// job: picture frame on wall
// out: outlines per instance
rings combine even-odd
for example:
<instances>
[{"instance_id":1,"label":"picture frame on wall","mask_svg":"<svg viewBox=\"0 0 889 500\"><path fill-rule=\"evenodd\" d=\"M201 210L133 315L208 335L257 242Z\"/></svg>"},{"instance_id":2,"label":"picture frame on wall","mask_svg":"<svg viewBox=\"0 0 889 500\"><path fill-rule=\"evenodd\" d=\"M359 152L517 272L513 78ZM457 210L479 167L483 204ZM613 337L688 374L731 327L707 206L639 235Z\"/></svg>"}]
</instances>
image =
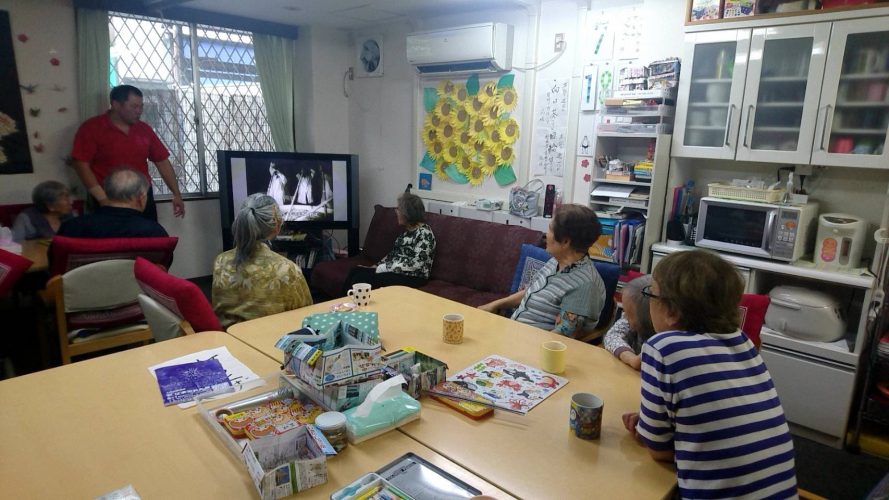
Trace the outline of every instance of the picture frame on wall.
<instances>
[{"instance_id":1,"label":"picture frame on wall","mask_svg":"<svg viewBox=\"0 0 889 500\"><path fill-rule=\"evenodd\" d=\"M381 35L365 35L356 37L356 77L379 77L383 76L383 39Z\"/></svg>"},{"instance_id":2,"label":"picture frame on wall","mask_svg":"<svg viewBox=\"0 0 889 500\"><path fill-rule=\"evenodd\" d=\"M7 11L0 11L0 174L11 174L32 173L33 169L25 120L24 109L15 60L12 35L9 15Z\"/></svg>"}]
</instances>

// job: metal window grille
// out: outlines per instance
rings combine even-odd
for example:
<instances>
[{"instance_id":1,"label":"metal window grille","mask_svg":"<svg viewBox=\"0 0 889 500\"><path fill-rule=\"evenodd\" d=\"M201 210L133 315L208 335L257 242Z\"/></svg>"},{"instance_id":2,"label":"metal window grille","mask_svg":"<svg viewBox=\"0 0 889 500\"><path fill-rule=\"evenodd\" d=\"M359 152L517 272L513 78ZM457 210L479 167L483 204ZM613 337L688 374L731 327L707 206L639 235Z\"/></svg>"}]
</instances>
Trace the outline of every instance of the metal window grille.
<instances>
[{"instance_id":1,"label":"metal window grille","mask_svg":"<svg viewBox=\"0 0 889 500\"><path fill-rule=\"evenodd\" d=\"M110 71L110 85L131 84L141 89L144 97L143 121L151 125L170 151L170 160L176 171L182 194L202 194L219 191L216 151L220 149L270 151L274 149L255 63L252 34L248 32L112 12L109 16L111 66ZM153 164L149 168L155 193L162 195L171 194Z\"/></svg>"}]
</instances>

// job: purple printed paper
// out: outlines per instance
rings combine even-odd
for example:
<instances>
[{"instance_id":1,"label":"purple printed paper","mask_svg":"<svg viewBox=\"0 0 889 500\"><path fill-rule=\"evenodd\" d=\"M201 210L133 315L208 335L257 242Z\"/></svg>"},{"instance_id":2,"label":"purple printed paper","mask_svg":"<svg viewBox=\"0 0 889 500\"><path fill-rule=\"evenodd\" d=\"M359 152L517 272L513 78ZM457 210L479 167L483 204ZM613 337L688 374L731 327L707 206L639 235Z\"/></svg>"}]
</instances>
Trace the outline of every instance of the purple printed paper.
<instances>
[{"instance_id":1,"label":"purple printed paper","mask_svg":"<svg viewBox=\"0 0 889 500\"><path fill-rule=\"evenodd\" d=\"M214 395L229 392L234 390L226 372L219 360L212 358L211 359L157 368L155 372L159 388L163 398L165 406L191 401L200 396Z\"/></svg>"}]
</instances>

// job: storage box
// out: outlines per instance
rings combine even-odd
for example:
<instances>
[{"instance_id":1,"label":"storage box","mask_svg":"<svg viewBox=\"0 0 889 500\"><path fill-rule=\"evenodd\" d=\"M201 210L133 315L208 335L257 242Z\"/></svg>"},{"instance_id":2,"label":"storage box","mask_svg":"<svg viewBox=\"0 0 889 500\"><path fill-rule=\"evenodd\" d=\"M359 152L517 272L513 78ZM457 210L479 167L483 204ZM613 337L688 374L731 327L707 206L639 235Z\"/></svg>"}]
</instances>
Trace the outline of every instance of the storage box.
<instances>
[{"instance_id":1,"label":"storage box","mask_svg":"<svg viewBox=\"0 0 889 500\"><path fill-rule=\"evenodd\" d=\"M731 18L751 16L755 14L756 0L725 0L723 11L723 18Z\"/></svg>"},{"instance_id":2,"label":"storage box","mask_svg":"<svg viewBox=\"0 0 889 500\"><path fill-rule=\"evenodd\" d=\"M599 221L601 226L601 233L599 237L589 249L588 253L592 257L611 260L613 255L613 239L614 227L618 220L615 218L599 217Z\"/></svg>"},{"instance_id":3,"label":"storage box","mask_svg":"<svg viewBox=\"0 0 889 500\"><path fill-rule=\"evenodd\" d=\"M372 312L345 312L343 313L326 313L309 315L303 320L302 327L311 327L322 332L328 339L317 355L304 359L294 356L286 363L289 371L321 392L328 387L345 385L363 382L378 377L381 372L379 334L377 324L377 314Z\"/></svg>"},{"instance_id":4,"label":"storage box","mask_svg":"<svg viewBox=\"0 0 889 500\"><path fill-rule=\"evenodd\" d=\"M689 17L689 21L693 22L714 19L720 19L723 5L722 0L692 0L691 5L691 9Z\"/></svg>"},{"instance_id":5,"label":"storage box","mask_svg":"<svg viewBox=\"0 0 889 500\"><path fill-rule=\"evenodd\" d=\"M246 443L242 457L262 499L269 500L287 497L304 490L327 482L327 474L326 457L311 434L308 426L303 426L280 435L267 437Z\"/></svg>"},{"instance_id":6,"label":"storage box","mask_svg":"<svg viewBox=\"0 0 889 500\"><path fill-rule=\"evenodd\" d=\"M446 373L448 366L443 362L410 348L405 348L382 356L381 361L384 366L383 370L387 378L396 376L400 374L404 376L408 384L406 392L416 399L419 399L423 391L427 391L439 383L445 381L447 377Z\"/></svg>"}]
</instances>

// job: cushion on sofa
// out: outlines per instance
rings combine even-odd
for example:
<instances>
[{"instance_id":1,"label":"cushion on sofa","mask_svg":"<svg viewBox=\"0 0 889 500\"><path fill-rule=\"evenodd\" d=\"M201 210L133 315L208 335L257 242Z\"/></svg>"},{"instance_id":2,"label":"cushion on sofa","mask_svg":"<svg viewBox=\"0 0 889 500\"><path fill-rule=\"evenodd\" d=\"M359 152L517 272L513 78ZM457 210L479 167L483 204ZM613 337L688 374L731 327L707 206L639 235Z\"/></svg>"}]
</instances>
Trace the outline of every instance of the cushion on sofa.
<instances>
[{"instance_id":1,"label":"cushion on sofa","mask_svg":"<svg viewBox=\"0 0 889 500\"><path fill-rule=\"evenodd\" d=\"M514 293L519 290L527 288L531 283L536 274L552 257L542 248L538 246L529 244L522 244L519 259L513 277L510 293Z\"/></svg>"},{"instance_id":2,"label":"cushion on sofa","mask_svg":"<svg viewBox=\"0 0 889 500\"><path fill-rule=\"evenodd\" d=\"M503 297L504 293L486 291L482 291L440 280L432 279L419 290L438 296L474 307L479 306Z\"/></svg>"},{"instance_id":3,"label":"cushion on sofa","mask_svg":"<svg viewBox=\"0 0 889 500\"><path fill-rule=\"evenodd\" d=\"M436 238L436 251L430 279L436 279L486 292L496 292L502 295L508 294L523 242L533 244L540 241L541 233L521 226L508 225L437 214L427 214L427 220Z\"/></svg>"},{"instance_id":4,"label":"cushion on sofa","mask_svg":"<svg viewBox=\"0 0 889 500\"><path fill-rule=\"evenodd\" d=\"M374 214L369 226L364 240L361 254L373 264L377 263L391 251L395 240L405 229L398 225L396 209L392 207L384 207L378 204L374 208Z\"/></svg>"}]
</instances>

